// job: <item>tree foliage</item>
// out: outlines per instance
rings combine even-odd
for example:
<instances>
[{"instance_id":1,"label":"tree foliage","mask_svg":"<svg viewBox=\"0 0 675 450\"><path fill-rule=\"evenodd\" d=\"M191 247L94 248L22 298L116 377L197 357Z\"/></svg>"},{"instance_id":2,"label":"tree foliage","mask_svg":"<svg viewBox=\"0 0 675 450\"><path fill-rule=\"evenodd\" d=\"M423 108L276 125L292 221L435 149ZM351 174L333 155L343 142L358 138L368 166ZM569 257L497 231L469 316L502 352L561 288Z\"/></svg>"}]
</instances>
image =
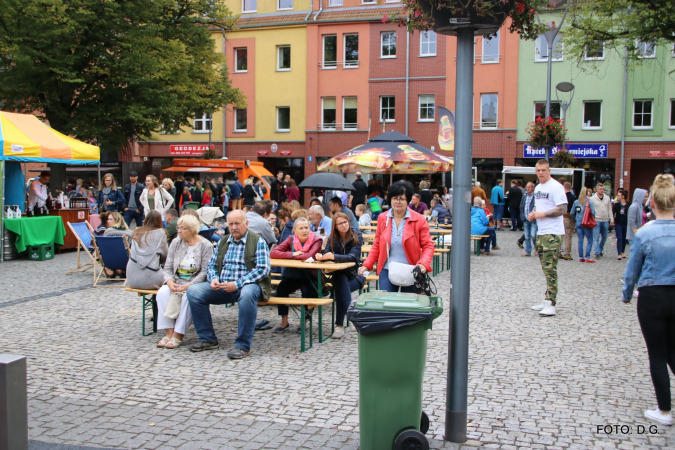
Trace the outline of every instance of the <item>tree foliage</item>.
<instances>
[{"instance_id":1,"label":"tree foliage","mask_svg":"<svg viewBox=\"0 0 675 450\"><path fill-rule=\"evenodd\" d=\"M599 49L603 44L605 51L618 49L623 56L624 48L628 50L629 57L634 60L639 56L639 49L635 43L639 41L656 45L675 42L675 8L672 0L572 0L570 27L565 29L563 41L565 45L566 53L575 55L581 60L587 48L591 51Z\"/></svg>"},{"instance_id":2,"label":"tree foliage","mask_svg":"<svg viewBox=\"0 0 675 450\"><path fill-rule=\"evenodd\" d=\"M212 112L230 104L241 106L245 104L244 96L230 85L222 51L216 49L211 34L213 30L233 28L234 18L221 1L208 0L0 0L0 99L24 112L41 112L55 129L101 146L102 150L115 154L132 140L159 130L164 123L177 127L188 124L195 113Z\"/></svg>"}]
</instances>

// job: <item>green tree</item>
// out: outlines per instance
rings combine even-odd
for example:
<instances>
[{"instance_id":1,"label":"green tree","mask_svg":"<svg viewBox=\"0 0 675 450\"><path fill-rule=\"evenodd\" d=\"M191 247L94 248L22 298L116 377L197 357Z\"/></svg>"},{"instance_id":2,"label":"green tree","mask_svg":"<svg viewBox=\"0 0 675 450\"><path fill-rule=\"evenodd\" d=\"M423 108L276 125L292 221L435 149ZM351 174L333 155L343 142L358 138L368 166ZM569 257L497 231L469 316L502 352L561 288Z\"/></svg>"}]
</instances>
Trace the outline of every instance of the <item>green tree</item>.
<instances>
[{"instance_id":1,"label":"green tree","mask_svg":"<svg viewBox=\"0 0 675 450\"><path fill-rule=\"evenodd\" d=\"M102 147L102 151L113 155L140 136L148 136L168 123L172 128L188 125L194 114L213 112L227 105L245 106L245 99L241 92L230 85L223 53L215 48L212 31L232 29L235 19L221 1L210 0L0 0L0 98L23 112L41 112L54 129Z\"/></svg>"},{"instance_id":2,"label":"green tree","mask_svg":"<svg viewBox=\"0 0 675 450\"><path fill-rule=\"evenodd\" d=\"M618 50L622 56L627 48L629 58L637 62L641 49L636 43L640 42L657 45L675 42L675 11L672 0L572 0L570 27L565 27L563 40L566 54L574 55L581 61L584 57L584 53L588 50L590 54L604 47L605 51Z\"/></svg>"}]
</instances>

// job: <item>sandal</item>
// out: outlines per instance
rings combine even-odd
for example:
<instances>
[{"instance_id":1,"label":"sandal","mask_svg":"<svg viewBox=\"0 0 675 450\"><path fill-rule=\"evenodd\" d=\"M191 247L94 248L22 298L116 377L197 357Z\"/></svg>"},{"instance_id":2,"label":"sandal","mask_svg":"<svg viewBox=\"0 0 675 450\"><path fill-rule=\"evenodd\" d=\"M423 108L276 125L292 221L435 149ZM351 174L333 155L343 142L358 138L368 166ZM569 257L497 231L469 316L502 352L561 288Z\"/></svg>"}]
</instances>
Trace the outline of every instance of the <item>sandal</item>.
<instances>
[{"instance_id":1,"label":"sandal","mask_svg":"<svg viewBox=\"0 0 675 450\"><path fill-rule=\"evenodd\" d=\"M166 336L161 339L161 340L157 342L156 346L160 348L165 348L166 344L172 339L167 336Z\"/></svg>"},{"instance_id":2,"label":"sandal","mask_svg":"<svg viewBox=\"0 0 675 450\"><path fill-rule=\"evenodd\" d=\"M178 347L182 344L182 340L172 337L169 341L165 346L166 349L174 349ZM170 344L171 346L171 347L169 346Z\"/></svg>"}]
</instances>

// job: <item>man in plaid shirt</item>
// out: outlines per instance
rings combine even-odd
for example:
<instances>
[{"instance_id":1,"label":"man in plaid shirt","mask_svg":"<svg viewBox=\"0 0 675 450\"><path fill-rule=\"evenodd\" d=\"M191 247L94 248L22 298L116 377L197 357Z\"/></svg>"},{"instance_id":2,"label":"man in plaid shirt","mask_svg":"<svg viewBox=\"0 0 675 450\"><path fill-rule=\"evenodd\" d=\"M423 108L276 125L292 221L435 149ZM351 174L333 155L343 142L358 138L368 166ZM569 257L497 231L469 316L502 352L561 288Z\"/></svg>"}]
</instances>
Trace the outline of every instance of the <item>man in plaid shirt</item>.
<instances>
[{"instance_id":1,"label":"man in plaid shirt","mask_svg":"<svg viewBox=\"0 0 675 450\"><path fill-rule=\"evenodd\" d=\"M235 341L235 348L229 351L227 355L231 359L240 359L250 355L257 314L258 301L262 301L269 297L270 254L266 241L255 233L249 231L246 216L241 210L230 211L227 218L230 234L228 238L223 240L211 259L207 269L207 282L199 283L189 287L187 293L196 332L199 336L199 342L188 347L194 352L214 349L220 346L213 327L209 304L239 303L238 335ZM255 261L252 266L247 268L246 259ZM252 241L257 236L257 242Z\"/></svg>"}]
</instances>

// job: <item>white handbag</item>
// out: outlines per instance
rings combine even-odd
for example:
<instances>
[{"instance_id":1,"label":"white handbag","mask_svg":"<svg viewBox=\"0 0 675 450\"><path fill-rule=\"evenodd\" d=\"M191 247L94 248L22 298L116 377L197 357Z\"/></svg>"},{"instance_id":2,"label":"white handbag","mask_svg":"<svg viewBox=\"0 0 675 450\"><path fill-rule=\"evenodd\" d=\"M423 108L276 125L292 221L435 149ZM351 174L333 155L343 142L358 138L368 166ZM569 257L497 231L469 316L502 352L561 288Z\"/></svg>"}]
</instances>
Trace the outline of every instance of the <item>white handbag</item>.
<instances>
[{"instance_id":1,"label":"white handbag","mask_svg":"<svg viewBox=\"0 0 675 450\"><path fill-rule=\"evenodd\" d=\"M413 269L416 267L412 265L389 261L388 270L389 270L389 280L394 285L402 287L410 286L414 285ZM387 244L387 259L389 260L389 244Z\"/></svg>"}]
</instances>

